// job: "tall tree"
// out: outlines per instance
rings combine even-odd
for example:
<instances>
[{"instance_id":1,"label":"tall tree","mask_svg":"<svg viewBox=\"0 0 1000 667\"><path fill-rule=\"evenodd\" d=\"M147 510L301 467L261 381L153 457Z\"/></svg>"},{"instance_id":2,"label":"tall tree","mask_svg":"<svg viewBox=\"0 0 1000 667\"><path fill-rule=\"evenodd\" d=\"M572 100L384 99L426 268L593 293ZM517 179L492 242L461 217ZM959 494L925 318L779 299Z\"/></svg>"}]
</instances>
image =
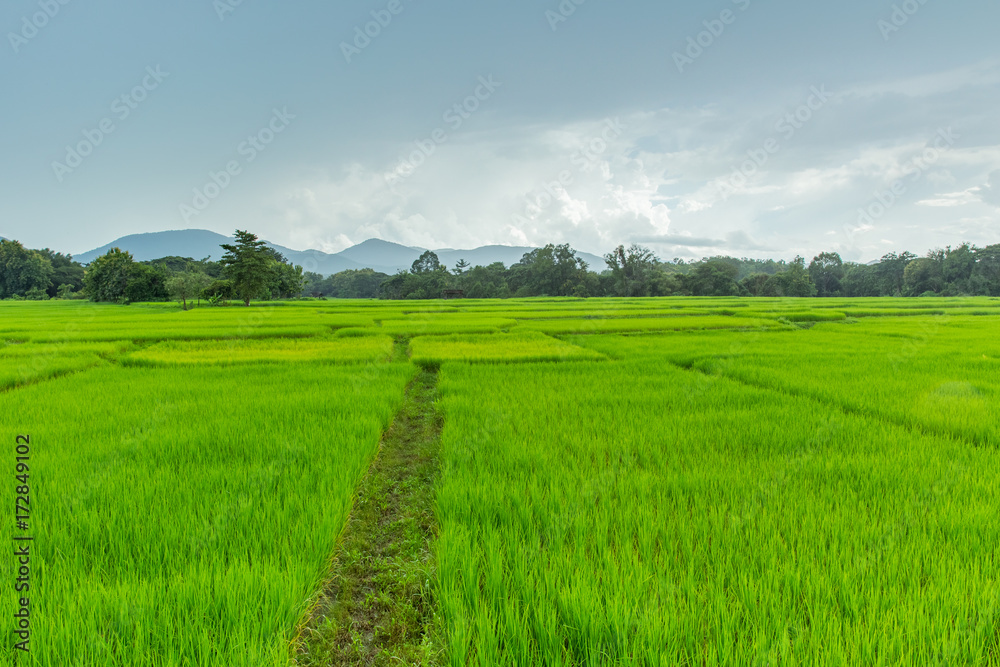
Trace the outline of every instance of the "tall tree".
<instances>
[{"instance_id":1,"label":"tall tree","mask_svg":"<svg viewBox=\"0 0 1000 667\"><path fill-rule=\"evenodd\" d=\"M939 293L943 288L942 268L941 263L931 258L922 258L911 261L904 269L904 296L918 296L930 292Z\"/></svg>"},{"instance_id":2,"label":"tall tree","mask_svg":"<svg viewBox=\"0 0 1000 667\"><path fill-rule=\"evenodd\" d=\"M901 253L889 253L883 256L876 266L876 272L880 285L880 294L886 296L902 296L905 285L904 273L907 265L918 257L912 253L905 251Z\"/></svg>"},{"instance_id":3,"label":"tall tree","mask_svg":"<svg viewBox=\"0 0 1000 667\"><path fill-rule=\"evenodd\" d=\"M54 270L52 278L52 283L48 290L49 296L55 298L61 285L69 285L71 290L79 291L83 289L83 280L85 269L81 264L73 260L71 255L56 252L46 248L38 251L50 261Z\"/></svg>"},{"instance_id":4,"label":"tall tree","mask_svg":"<svg viewBox=\"0 0 1000 667\"><path fill-rule=\"evenodd\" d=\"M693 296L735 296L741 294L741 289L736 280L739 274L739 265L721 258L713 258L700 261L692 265L689 272L680 276L680 282L683 293Z\"/></svg>"},{"instance_id":5,"label":"tall tree","mask_svg":"<svg viewBox=\"0 0 1000 667\"><path fill-rule=\"evenodd\" d=\"M875 266L865 264L849 263L845 265L846 269L845 276L842 282L843 295L849 297L874 297L880 295L880 289L876 272Z\"/></svg>"},{"instance_id":6,"label":"tall tree","mask_svg":"<svg viewBox=\"0 0 1000 667\"><path fill-rule=\"evenodd\" d=\"M587 296L586 286L587 264L583 259L576 256L576 251L567 244L557 245L549 244L542 248L537 248L523 255L522 259L511 267L511 287L519 296Z\"/></svg>"},{"instance_id":7,"label":"tall tree","mask_svg":"<svg viewBox=\"0 0 1000 667\"><path fill-rule=\"evenodd\" d=\"M275 264L272 252L256 235L244 230L235 230L235 244L222 244L221 247L226 251L221 261L224 267L227 278L232 281L232 290L234 295L243 301L245 306L249 306L252 299L264 297L270 282L275 279Z\"/></svg>"},{"instance_id":8,"label":"tall tree","mask_svg":"<svg viewBox=\"0 0 1000 667\"><path fill-rule=\"evenodd\" d=\"M824 252L814 257L808 268L809 275L817 290L817 297L828 297L841 296L841 283L846 273L841 256L835 252Z\"/></svg>"},{"instance_id":9,"label":"tall tree","mask_svg":"<svg viewBox=\"0 0 1000 667\"><path fill-rule=\"evenodd\" d=\"M84 280L85 291L90 300L97 302L122 302L127 300L126 293L129 281L132 277L135 264L132 254L115 247L108 251L105 255L98 257L91 262L86 269Z\"/></svg>"},{"instance_id":10,"label":"tall tree","mask_svg":"<svg viewBox=\"0 0 1000 667\"><path fill-rule=\"evenodd\" d=\"M969 243L965 243L955 248L948 246L943 253L942 264L943 279L949 287L949 292L956 295L971 292L969 283L976 265L976 256L973 248Z\"/></svg>"},{"instance_id":11,"label":"tall tree","mask_svg":"<svg viewBox=\"0 0 1000 667\"><path fill-rule=\"evenodd\" d=\"M975 250L976 264L971 281L972 287L976 294L992 296L1000 296L1000 244L996 244Z\"/></svg>"},{"instance_id":12,"label":"tall tree","mask_svg":"<svg viewBox=\"0 0 1000 667\"><path fill-rule=\"evenodd\" d=\"M417 275L426 274L446 269L441 263L438 256L432 251L425 251L419 258L412 263L411 268L411 273Z\"/></svg>"},{"instance_id":13,"label":"tall tree","mask_svg":"<svg viewBox=\"0 0 1000 667\"><path fill-rule=\"evenodd\" d=\"M816 296L817 290L805 266L805 259L798 255L788 266L786 270L778 273L771 277L764 286L764 295L779 297L811 297Z\"/></svg>"},{"instance_id":14,"label":"tall tree","mask_svg":"<svg viewBox=\"0 0 1000 667\"><path fill-rule=\"evenodd\" d=\"M54 270L51 262L42 254L37 251L26 249L19 241L0 240L0 298L8 298L14 296L26 297L29 291L36 295L39 290L44 291L51 287Z\"/></svg>"},{"instance_id":15,"label":"tall tree","mask_svg":"<svg viewBox=\"0 0 1000 667\"><path fill-rule=\"evenodd\" d=\"M274 279L270 288L271 296L285 299L296 298L302 295L305 284L305 278L302 267L288 263L276 263L273 268L274 274Z\"/></svg>"},{"instance_id":16,"label":"tall tree","mask_svg":"<svg viewBox=\"0 0 1000 667\"><path fill-rule=\"evenodd\" d=\"M650 249L640 245L633 244L627 249L620 244L613 252L607 254L604 258L613 277L615 294L622 297L643 296L659 296L663 294L661 278L664 274L659 270L660 261Z\"/></svg>"}]
</instances>

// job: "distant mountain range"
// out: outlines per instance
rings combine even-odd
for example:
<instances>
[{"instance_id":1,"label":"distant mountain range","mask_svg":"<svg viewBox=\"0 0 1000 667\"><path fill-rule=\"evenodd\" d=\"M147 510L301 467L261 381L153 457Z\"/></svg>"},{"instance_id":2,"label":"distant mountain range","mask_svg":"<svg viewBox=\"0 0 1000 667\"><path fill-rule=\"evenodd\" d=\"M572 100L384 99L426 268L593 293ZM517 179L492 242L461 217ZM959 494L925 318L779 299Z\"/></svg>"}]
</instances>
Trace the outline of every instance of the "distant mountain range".
<instances>
[{"instance_id":1,"label":"distant mountain range","mask_svg":"<svg viewBox=\"0 0 1000 667\"><path fill-rule=\"evenodd\" d=\"M281 253L292 263L303 266L306 271L328 275L351 269L368 268L391 275L409 267L427 249L402 245L375 239L370 239L338 253L330 254L315 250L298 251L268 242L269 246ZM74 256L74 260L86 264L115 247L130 252L137 261L146 261L172 256L218 260L223 254L220 244L233 242L232 238L206 230L179 230L125 236L99 248ZM534 248L493 245L467 250L442 249L434 251L442 263L451 269L462 258L472 266L502 262L506 267L515 263ZM576 252L591 268L599 272L605 269L604 259L588 253Z\"/></svg>"}]
</instances>

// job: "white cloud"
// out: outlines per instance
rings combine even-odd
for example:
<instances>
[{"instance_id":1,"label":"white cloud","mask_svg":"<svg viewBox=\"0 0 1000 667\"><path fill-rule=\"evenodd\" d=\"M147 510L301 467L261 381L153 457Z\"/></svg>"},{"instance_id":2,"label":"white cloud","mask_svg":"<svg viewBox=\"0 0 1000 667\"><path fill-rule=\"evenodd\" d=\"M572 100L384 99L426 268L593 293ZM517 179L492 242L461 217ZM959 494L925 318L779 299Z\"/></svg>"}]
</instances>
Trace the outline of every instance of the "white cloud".
<instances>
[{"instance_id":1,"label":"white cloud","mask_svg":"<svg viewBox=\"0 0 1000 667\"><path fill-rule=\"evenodd\" d=\"M1000 81L1000 70L994 62L902 81L873 83L837 94L791 137L780 136L780 149L728 192L722 187L775 132L776 122L800 103L810 86L791 93L773 108L748 115L748 110L716 106L625 114L620 119L621 131L610 136L606 119L550 125L502 125L499 118L489 130L457 132L409 177L389 188L383 176L397 166L356 161L336 171L287 186L269 199L288 231L287 245L335 250L373 236L422 247L471 247L486 244L536 245L567 242L580 249L601 254L617 244L642 240L695 257L697 252L749 252L783 258L837 249L852 259L874 259L884 253L888 238L918 252L941 243L940 234L964 232L972 242L995 242L996 229L978 221L958 226L952 212L962 209L963 220L984 221L1000 204L1000 135L971 112L956 115L964 95L1000 97L991 82ZM938 128L953 127L961 140L913 173L913 166L934 143ZM904 187L883 216L859 223L859 212L897 182ZM913 104L921 104L922 114L910 114ZM409 144L398 147L401 156L413 148Z\"/></svg>"},{"instance_id":2,"label":"white cloud","mask_svg":"<svg viewBox=\"0 0 1000 667\"><path fill-rule=\"evenodd\" d=\"M975 190L982 201L995 206L1000 207L1000 170L996 170L989 174L986 184Z\"/></svg>"}]
</instances>

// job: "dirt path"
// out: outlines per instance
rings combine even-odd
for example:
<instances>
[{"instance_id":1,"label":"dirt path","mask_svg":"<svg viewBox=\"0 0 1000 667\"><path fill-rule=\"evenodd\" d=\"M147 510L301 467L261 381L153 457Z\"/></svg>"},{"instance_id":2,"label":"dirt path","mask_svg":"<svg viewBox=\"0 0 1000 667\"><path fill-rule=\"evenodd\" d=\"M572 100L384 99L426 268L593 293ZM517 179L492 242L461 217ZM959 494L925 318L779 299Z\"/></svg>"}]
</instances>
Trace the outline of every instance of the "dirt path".
<instances>
[{"instance_id":1,"label":"dirt path","mask_svg":"<svg viewBox=\"0 0 1000 667\"><path fill-rule=\"evenodd\" d=\"M338 665L428 665L437 663L439 643L434 640L436 629L434 613L433 584L434 564L429 545L437 531L434 513L434 490L439 468L441 419L435 408L437 370L422 370L407 390L405 403L384 435L377 456L359 490L357 500L338 546L326 589L302 632L297 663L303 667Z\"/></svg>"}]
</instances>

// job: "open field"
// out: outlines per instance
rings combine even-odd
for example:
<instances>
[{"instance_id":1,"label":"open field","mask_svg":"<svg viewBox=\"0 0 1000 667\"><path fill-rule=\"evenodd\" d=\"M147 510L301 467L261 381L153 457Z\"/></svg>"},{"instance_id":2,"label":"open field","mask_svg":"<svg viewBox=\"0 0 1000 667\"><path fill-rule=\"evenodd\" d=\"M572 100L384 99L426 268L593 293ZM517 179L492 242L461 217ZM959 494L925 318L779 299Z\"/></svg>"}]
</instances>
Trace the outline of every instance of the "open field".
<instances>
[{"instance_id":1,"label":"open field","mask_svg":"<svg viewBox=\"0 0 1000 667\"><path fill-rule=\"evenodd\" d=\"M1000 464L1000 299L807 299L664 298L414 302L304 301L189 310L159 304L120 307L67 302L0 302L0 437L8 443L7 473L15 472L14 435L31 434L29 530L25 533L8 517L8 537L31 534L31 653L13 650L16 560L2 558L4 638L0 658L23 665L312 666L314 654L366 656L361 664L394 664L393 653L427 665L1000 665ZM401 413L432 435L406 495L431 503L415 523L391 507L394 494L373 462ZM367 599L358 581L392 581L401 581L395 600ZM398 533L412 549L366 554L366 544L387 548ZM11 476L0 495L12 512L20 483ZM391 455L394 475L407 466L404 438ZM406 618L382 621L403 608Z\"/></svg>"}]
</instances>

